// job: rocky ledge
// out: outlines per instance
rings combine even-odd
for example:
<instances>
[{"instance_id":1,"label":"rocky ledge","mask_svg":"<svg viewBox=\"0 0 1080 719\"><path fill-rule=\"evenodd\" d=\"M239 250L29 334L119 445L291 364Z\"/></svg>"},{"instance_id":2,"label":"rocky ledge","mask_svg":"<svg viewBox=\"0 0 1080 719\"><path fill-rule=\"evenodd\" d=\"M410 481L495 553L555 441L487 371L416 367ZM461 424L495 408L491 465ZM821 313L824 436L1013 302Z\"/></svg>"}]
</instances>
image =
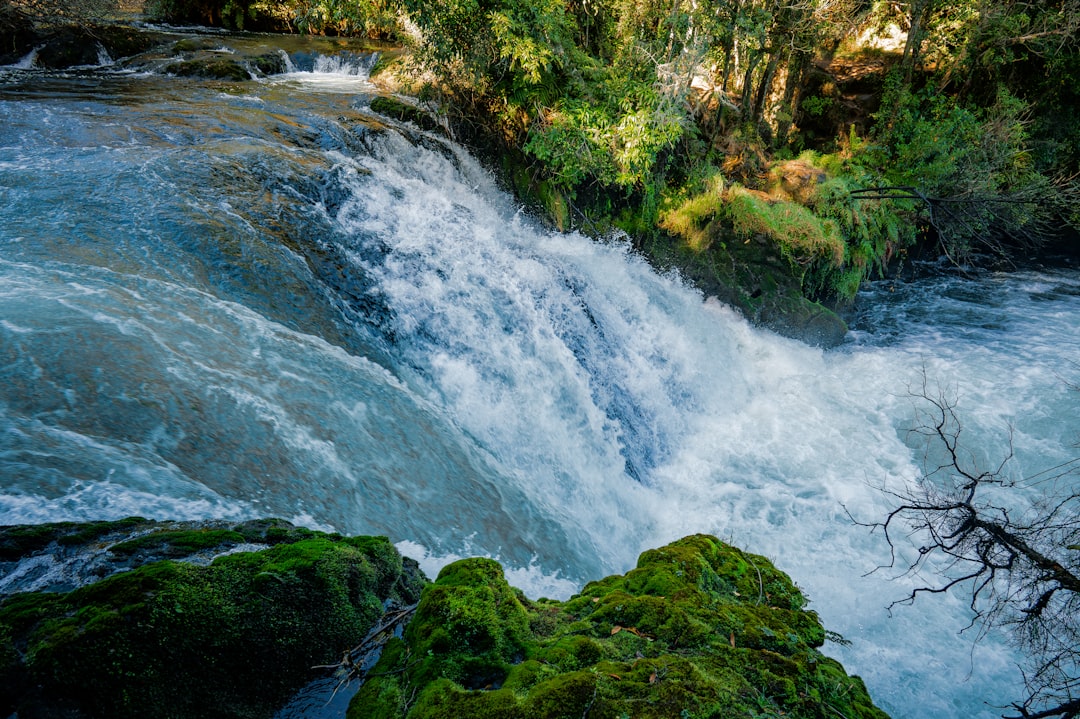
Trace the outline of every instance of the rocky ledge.
<instances>
[{"instance_id":1,"label":"rocky ledge","mask_svg":"<svg viewBox=\"0 0 1080 719\"><path fill-rule=\"evenodd\" d=\"M321 534L280 521L186 524L132 519L115 522L2 527L0 536L0 714L21 717L269 717L328 664L359 689L348 708L348 718L615 718L760 717L886 719L869 697L862 682L819 651L827 634L795 585L763 557L745 553L710 536L696 535L642 554L635 570L591 583L568 601L531 600L505 582L501 566L489 559L466 559L446 566L432 584L384 538Z\"/></svg>"}]
</instances>

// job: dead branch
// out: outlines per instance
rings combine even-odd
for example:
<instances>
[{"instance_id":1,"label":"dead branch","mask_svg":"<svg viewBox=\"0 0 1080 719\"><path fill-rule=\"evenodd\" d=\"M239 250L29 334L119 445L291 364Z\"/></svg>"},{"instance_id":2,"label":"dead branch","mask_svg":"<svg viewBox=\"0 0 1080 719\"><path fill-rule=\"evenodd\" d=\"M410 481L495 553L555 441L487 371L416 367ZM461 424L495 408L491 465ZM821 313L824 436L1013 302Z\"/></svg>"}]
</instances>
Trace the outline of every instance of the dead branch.
<instances>
[{"instance_id":1,"label":"dead branch","mask_svg":"<svg viewBox=\"0 0 1080 719\"><path fill-rule=\"evenodd\" d=\"M900 565L900 576L938 576L938 581L924 583L888 607L913 604L919 596L967 591L972 618L967 628L979 625L978 642L990 629L1004 629L1029 662L1024 675L1028 697L1012 707L1021 713L1011 719L1075 719L1080 713L1080 552L1073 548L1080 544L1080 490L1075 483L1062 494L1050 494L1030 502L1020 491L1076 472L1078 462L1063 462L1055 470L1034 475L1035 481L1009 479L1007 472L1013 455L1011 435L1005 443L1004 457L993 470L980 470L978 461L965 450L955 401L942 392L930 395L924 378L923 386L912 393L926 408L917 412L917 425L910 431L925 442L923 472L916 486L902 491L881 490L897 503L882 521L864 522L852 518L856 524L882 532L889 547L889 561L872 571L897 567L900 535L918 540L917 556Z\"/></svg>"}]
</instances>

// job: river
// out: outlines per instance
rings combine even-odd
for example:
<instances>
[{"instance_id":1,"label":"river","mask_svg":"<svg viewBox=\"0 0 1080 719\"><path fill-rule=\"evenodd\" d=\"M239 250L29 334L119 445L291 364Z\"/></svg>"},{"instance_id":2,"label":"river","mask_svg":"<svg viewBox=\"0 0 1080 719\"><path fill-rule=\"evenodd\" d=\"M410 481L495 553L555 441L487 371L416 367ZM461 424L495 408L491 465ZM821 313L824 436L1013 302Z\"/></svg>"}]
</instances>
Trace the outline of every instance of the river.
<instances>
[{"instance_id":1,"label":"river","mask_svg":"<svg viewBox=\"0 0 1080 719\"><path fill-rule=\"evenodd\" d=\"M994 717L1022 691L1014 653L993 634L973 649L963 597L931 597L887 613L884 606L911 590L910 580L871 570L889 557L881 537L850 521L880 519L891 505L878 486L903 487L919 476L921 454L909 433L923 380L956 396L967 444L982 462L1001 458L1011 427L1016 460L1009 470L1026 477L1075 457L1080 346L1080 272L1066 269L871 284L861 296L854 328L844 346L825 352L756 328L672 276L658 275L619 238L603 242L542 229L462 148L371 112L370 55L314 40L290 40L288 73L242 83L164 76L153 63L117 63L50 73L25 62L0 69L0 524L145 516L159 518L242 518L272 515L320 529L386 535L430 572L455 557L481 554L503 560L511 580L531 596L568 596L586 580L630 569L639 551L703 531L770 558L802 587L826 626L852 641L824 648L865 679L874 699L897 719ZM237 43L273 45L272 38L219 36L223 55Z\"/></svg>"}]
</instances>

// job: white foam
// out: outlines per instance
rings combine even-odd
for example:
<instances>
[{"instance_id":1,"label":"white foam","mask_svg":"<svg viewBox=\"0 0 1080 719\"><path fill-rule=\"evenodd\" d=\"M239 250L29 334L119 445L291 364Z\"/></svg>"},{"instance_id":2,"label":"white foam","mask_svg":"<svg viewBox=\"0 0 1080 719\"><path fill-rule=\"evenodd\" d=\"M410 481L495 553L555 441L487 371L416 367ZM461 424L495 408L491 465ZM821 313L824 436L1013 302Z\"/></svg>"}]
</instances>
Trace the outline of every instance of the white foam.
<instances>
[{"instance_id":1,"label":"white foam","mask_svg":"<svg viewBox=\"0 0 1080 719\"><path fill-rule=\"evenodd\" d=\"M369 92L374 88L369 81L369 73L378 58L378 54L366 55L340 55L330 56L320 55L315 57L311 70L300 70L286 53L282 53L285 59L286 71L281 74L272 75L262 80L267 83L294 85L322 92L347 93Z\"/></svg>"},{"instance_id":2,"label":"white foam","mask_svg":"<svg viewBox=\"0 0 1080 719\"><path fill-rule=\"evenodd\" d=\"M534 599L545 597L556 599L566 599L580 590L581 586L578 582L563 577L558 571L553 572L545 571L537 562L533 561L525 566L516 566L503 563L504 576L510 585L519 589L529 598ZM480 551L476 553L467 551L459 554L454 552L441 553L432 551L422 544L409 540L395 542L395 546L402 555L416 560L424 574L430 579L434 580L445 566L459 560L471 557L485 557L501 562L501 557Z\"/></svg>"},{"instance_id":3,"label":"white foam","mask_svg":"<svg viewBox=\"0 0 1080 719\"><path fill-rule=\"evenodd\" d=\"M374 235L390 248L387 258L373 263L357 250L353 260L375 276L400 317L396 328L406 362L434 402L445 403L466 431L488 449L533 505L589 538L573 548L579 559L592 552L606 572L625 572L641 550L696 532L711 532L771 558L805 588L828 627L854 639L852 648L832 647L896 717L935 716L995 716L982 700L1005 704L1021 692L1014 656L1000 637L990 636L972 654L971 637L955 634L968 623L965 603L951 596L887 616L884 606L910 592L910 580L865 575L889 555L881 537L854 525L843 508L866 522L882 518L891 506L879 486L905 487L916 480L920 468L905 431L915 416L908 390L924 378L958 384L976 454L988 461L999 454L1010 420L1028 443L1019 456L1052 464L1067 452L1070 436L1048 418L1070 416L1068 396L1046 407L1047 394L1066 396L1069 390L1052 375L1064 352L1080 341L1074 315L1052 328L1057 344L1015 352L1028 336L1003 334L992 321L985 335L914 336L902 345L855 348L826 353L757 329L674 281L657 277L623 245L537 231L514 214L482 171L453 153L428 152L389 135L364 162L377 181L357 176L354 200L342 208L337 220L359 243ZM939 657L942 665L926 672L927 656ZM476 550L495 557L489 545Z\"/></svg>"}]
</instances>

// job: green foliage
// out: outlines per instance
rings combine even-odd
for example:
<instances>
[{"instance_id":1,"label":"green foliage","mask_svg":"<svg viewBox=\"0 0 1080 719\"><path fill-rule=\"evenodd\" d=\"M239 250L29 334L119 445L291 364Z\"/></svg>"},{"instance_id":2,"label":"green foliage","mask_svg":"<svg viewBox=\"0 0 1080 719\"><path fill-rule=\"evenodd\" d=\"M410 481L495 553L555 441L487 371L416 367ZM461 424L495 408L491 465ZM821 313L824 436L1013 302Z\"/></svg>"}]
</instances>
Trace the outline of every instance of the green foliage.
<instances>
[{"instance_id":1,"label":"green foliage","mask_svg":"<svg viewBox=\"0 0 1080 719\"><path fill-rule=\"evenodd\" d=\"M348 719L479 719L549 719L634 716L643 719L706 717L717 719L759 716L765 708L793 719L834 714L865 719L885 719L872 704L860 680L846 676L838 665L818 652L826 634L796 587L765 558L740 551L711 537L697 535L642 554L634 571L586 585L580 594L563 603L544 599L532 603L507 585L497 564L488 560L466 560L448 566L426 591L402 641L391 644L349 707Z\"/></svg>"},{"instance_id":2,"label":"green foliage","mask_svg":"<svg viewBox=\"0 0 1080 719\"><path fill-rule=\"evenodd\" d=\"M284 15L295 28L302 33L321 34L358 35L373 38L400 37L401 33L398 3L393 0L293 0L280 9L280 4L266 0L256 3L257 12L272 16L276 7L279 15L284 11Z\"/></svg>"},{"instance_id":3,"label":"green foliage","mask_svg":"<svg viewBox=\"0 0 1080 719\"><path fill-rule=\"evenodd\" d=\"M147 0L144 11L150 20L173 23L196 23L238 30L297 31L302 33L364 36L374 38L397 37L401 35L399 6L395 0Z\"/></svg>"},{"instance_id":4,"label":"green foliage","mask_svg":"<svg viewBox=\"0 0 1080 719\"><path fill-rule=\"evenodd\" d=\"M1057 192L1048 178L1035 169L1030 148L1027 117L1028 106L1001 87L992 106L981 110L963 106L947 96L928 91L915 93L895 76L889 82L876 132L877 145L870 155L885 169L885 185L911 186L932 201L940 197L945 203L933 205L934 210L929 217L947 254L956 259L965 258L976 246L1003 253L997 238L1008 238L1017 241L1034 240L1046 232L1047 213Z\"/></svg>"},{"instance_id":5,"label":"green foliage","mask_svg":"<svg viewBox=\"0 0 1080 719\"><path fill-rule=\"evenodd\" d=\"M718 233L714 231L712 223L720 214L723 206L724 188L722 176L717 173L702 192L693 195L677 206L662 213L660 223L665 230L683 239L692 251L701 252L709 249Z\"/></svg>"},{"instance_id":6,"label":"green foliage","mask_svg":"<svg viewBox=\"0 0 1080 719\"><path fill-rule=\"evenodd\" d=\"M503 99L515 92L542 84L562 69L568 49L572 45L573 23L560 0L543 0L535 4L518 0L457 0L435 3L428 0L405 0L405 7L423 34L423 41L418 50L421 58L444 82L474 94L492 94Z\"/></svg>"},{"instance_id":7,"label":"green foliage","mask_svg":"<svg viewBox=\"0 0 1080 719\"><path fill-rule=\"evenodd\" d=\"M819 116L824 114L836 103L835 98L826 96L812 95L804 98L799 105L802 111L811 116Z\"/></svg>"},{"instance_id":8,"label":"green foliage","mask_svg":"<svg viewBox=\"0 0 1080 719\"><path fill-rule=\"evenodd\" d=\"M757 234L764 235L779 246L785 256L797 264L821 260L835 267L840 266L844 262L845 246L834 222L820 219L804 206L792 202L778 201L735 185L728 192L726 209L736 235L744 238Z\"/></svg>"},{"instance_id":9,"label":"green foliage","mask_svg":"<svg viewBox=\"0 0 1080 719\"><path fill-rule=\"evenodd\" d=\"M651 92L644 91L636 98L624 95L619 101L597 104L578 99L566 100L547 113L543 121L532 125L524 149L526 153L544 163L545 173L569 191L588 181L628 190L651 187L662 168L663 154L675 146L686 130L685 117L673 106Z\"/></svg>"}]
</instances>

